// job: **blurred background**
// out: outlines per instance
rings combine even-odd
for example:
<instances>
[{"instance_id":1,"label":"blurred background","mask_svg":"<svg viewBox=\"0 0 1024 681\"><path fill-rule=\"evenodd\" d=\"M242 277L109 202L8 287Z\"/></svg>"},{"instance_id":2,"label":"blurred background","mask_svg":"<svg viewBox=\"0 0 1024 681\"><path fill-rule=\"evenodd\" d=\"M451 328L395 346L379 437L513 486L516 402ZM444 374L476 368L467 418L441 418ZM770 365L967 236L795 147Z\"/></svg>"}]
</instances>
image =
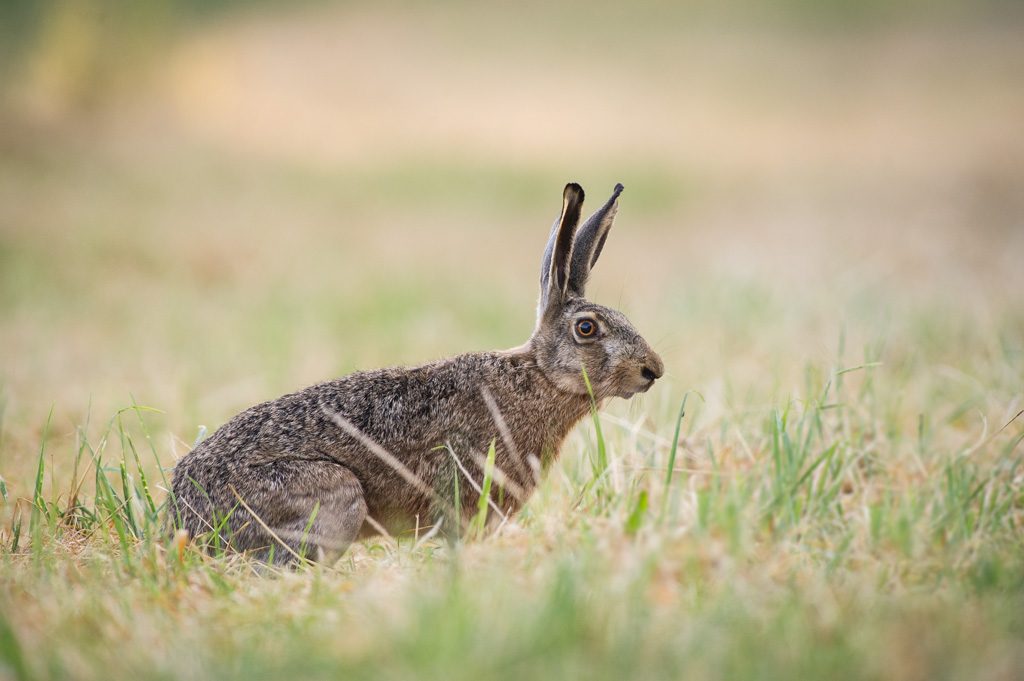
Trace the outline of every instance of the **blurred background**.
<instances>
[{"instance_id":1,"label":"blurred background","mask_svg":"<svg viewBox=\"0 0 1024 681\"><path fill-rule=\"evenodd\" d=\"M973 407L1005 410L1024 384L1024 5L1013 0L628 2L261 2L178 0L6 0L0 7L0 449L5 477L21 485L32 476L46 414L55 405L51 436L73 442L76 425L105 421L133 400L162 410L152 428L180 456L203 424L213 428L249 404L352 370L519 344L532 332L541 251L567 181L579 181L595 209L620 181L626 186L617 223L591 284L590 298L623 310L666 359L668 379L625 415L668 415L689 388L703 392L706 423L725 410L751 410L807 391L807 368L882 360L893 371L935 373L917 395L905 395L908 424L949 386ZM971 376L971 358L1005 363L995 383Z\"/></svg>"}]
</instances>

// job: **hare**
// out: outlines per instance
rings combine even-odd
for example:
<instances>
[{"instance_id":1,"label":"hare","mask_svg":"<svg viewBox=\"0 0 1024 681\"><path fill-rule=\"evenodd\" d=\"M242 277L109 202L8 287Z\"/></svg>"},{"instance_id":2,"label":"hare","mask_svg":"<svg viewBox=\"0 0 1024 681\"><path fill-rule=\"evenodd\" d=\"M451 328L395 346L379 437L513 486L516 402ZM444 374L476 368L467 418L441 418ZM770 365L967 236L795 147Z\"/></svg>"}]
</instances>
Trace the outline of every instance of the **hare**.
<instances>
[{"instance_id":1,"label":"hare","mask_svg":"<svg viewBox=\"0 0 1024 681\"><path fill-rule=\"evenodd\" d=\"M568 432L590 412L593 398L598 408L610 397L626 398L647 391L664 372L663 361L620 312L584 300L587 279L602 250L616 214L623 185L617 184L610 199L578 228L585 192L572 182L564 188L562 211L551 231L542 259L536 328L526 344L507 350L466 354L412 367L397 367L358 372L254 406L235 416L181 459L174 470L169 520L171 529L185 529L193 538L220 532L233 549L250 553L263 562L287 564L303 555L315 560L334 561L358 538L385 533L395 535L433 526L451 538L477 513L487 452L494 445L493 485L489 501L493 518L517 511L533 492L543 472L555 461Z\"/></svg>"}]
</instances>

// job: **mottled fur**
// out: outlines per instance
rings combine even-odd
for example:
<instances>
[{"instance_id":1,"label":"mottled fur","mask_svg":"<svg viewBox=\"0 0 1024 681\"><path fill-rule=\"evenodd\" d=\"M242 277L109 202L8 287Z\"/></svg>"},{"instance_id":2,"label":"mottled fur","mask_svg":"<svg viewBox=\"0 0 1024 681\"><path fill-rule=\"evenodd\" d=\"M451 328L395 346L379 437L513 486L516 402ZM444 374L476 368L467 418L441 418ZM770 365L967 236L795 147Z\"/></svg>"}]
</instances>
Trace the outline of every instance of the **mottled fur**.
<instances>
[{"instance_id":1,"label":"mottled fur","mask_svg":"<svg viewBox=\"0 0 1024 681\"><path fill-rule=\"evenodd\" d=\"M554 225L542 262L537 328L527 343L515 349L462 355L414 367L397 367L360 372L313 386L242 411L179 461L174 472L170 525L197 537L219 530L235 549L254 552L261 559L289 562L300 549L315 559L334 559L356 538L376 534L383 528L392 535L441 523L445 533L452 537L477 511L484 456L495 441L497 470L490 501L506 515L518 509L535 489L540 473L556 458L567 434L590 410L590 397L580 368L584 366L599 405L613 395L626 398L648 389L663 372L663 363L622 314L582 298L586 281L614 220L621 184L607 203L577 230L584 191L572 183L565 188L562 213ZM456 518L455 489L461 516Z\"/></svg>"}]
</instances>

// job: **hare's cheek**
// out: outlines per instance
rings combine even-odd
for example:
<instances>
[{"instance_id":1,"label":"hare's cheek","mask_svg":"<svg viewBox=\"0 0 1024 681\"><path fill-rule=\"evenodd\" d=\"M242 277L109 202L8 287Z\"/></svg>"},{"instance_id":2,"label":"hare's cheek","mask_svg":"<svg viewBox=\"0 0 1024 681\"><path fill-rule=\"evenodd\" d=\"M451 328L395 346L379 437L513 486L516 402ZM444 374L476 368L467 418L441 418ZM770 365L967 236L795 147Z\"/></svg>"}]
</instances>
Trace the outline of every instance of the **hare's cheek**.
<instances>
[{"instance_id":1,"label":"hare's cheek","mask_svg":"<svg viewBox=\"0 0 1024 681\"><path fill-rule=\"evenodd\" d=\"M621 356L623 350L621 342L615 339L606 339L601 343L601 347L604 351L606 361L612 364L616 363Z\"/></svg>"}]
</instances>

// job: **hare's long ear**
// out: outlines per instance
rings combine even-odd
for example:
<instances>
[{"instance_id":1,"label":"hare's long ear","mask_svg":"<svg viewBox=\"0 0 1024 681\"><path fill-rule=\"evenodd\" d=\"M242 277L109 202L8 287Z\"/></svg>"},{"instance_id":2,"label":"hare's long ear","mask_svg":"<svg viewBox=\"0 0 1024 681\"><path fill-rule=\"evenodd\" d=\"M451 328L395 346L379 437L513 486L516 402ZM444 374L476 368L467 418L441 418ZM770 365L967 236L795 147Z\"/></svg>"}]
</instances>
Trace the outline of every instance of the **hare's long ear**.
<instances>
[{"instance_id":1,"label":"hare's long ear","mask_svg":"<svg viewBox=\"0 0 1024 681\"><path fill-rule=\"evenodd\" d=\"M563 207L560 215L553 227L543 255L540 282L541 293L538 310L538 321L554 301L562 301L568 289L574 237L579 220L584 196L584 192L578 184L572 183L566 185L563 195Z\"/></svg>"},{"instance_id":2,"label":"hare's long ear","mask_svg":"<svg viewBox=\"0 0 1024 681\"><path fill-rule=\"evenodd\" d=\"M575 295L582 297L592 268L596 262L602 250L609 231L614 221L618 208L618 198L624 187L620 182L615 187L612 195L604 205L588 218L578 231L572 253L568 290Z\"/></svg>"}]
</instances>

